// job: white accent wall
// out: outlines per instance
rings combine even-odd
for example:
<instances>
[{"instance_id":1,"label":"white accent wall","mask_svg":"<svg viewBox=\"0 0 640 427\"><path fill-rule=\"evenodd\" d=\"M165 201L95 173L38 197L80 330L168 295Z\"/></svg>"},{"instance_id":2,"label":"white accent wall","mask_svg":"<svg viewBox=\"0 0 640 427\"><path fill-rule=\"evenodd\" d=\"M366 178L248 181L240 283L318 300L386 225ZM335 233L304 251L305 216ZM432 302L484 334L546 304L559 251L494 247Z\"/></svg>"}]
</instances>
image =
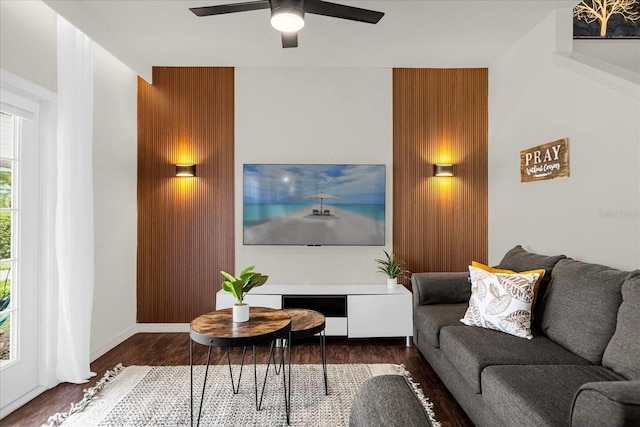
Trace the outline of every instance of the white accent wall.
<instances>
[{"instance_id":1,"label":"white accent wall","mask_svg":"<svg viewBox=\"0 0 640 427\"><path fill-rule=\"evenodd\" d=\"M269 274L271 284L310 284L385 283L385 276L376 272L375 259L383 256L383 249L391 249L392 206L392 71L388 69L312 68L235 68L235 203L236 271L248 265L256 265L256 270ZM242 167L243 163L331 163L386 164L387 181L386 246L369 247L243 246L242 233Z\"/></svg>"},{"instance_id":2,"label":"white accent wall","mask_svg":"<svg viewBox=\"0 0 640 427\"><path fill-rule=\"evenodd\" d=\"M95 273L94 306L91 329L91 354L93 359L111 348L134 330L136 312L137 176L137 76L118 60L96 45L94 52L95 65L94 88L94 135ZM56 13L41 1L0 1L0 67L21 77L53 91L57 89Z\"/></svg>"},{"instance_id":3,"label":"white accent wall","mask_svg":"<svg viewBox=\"0 0 640 427\"><path fill-rule=\"evenodd\" d=\"M94 46L94 151L95 281L91 341L92 360L107 351L132 334L136 319L137 194L137 75L100 46Z\"/></svg>"},{"instance_id":4,"label":"white accent wall","mask_svg":"<svg viewBox=\"0 0 640 427\"><path fill-rule=\"evenodd\" d=\"M564 254L579 260L604 264L625 269L640 269L640 86L581 64L571 64L571 60L554 54L557 46L566 47L570 33L555 30L557 24L566 25L571 18L570 11L560 11L551 15L518 42L490 67L489 194L489 261L497 264L507 250L521 243L526 249L543 254ZM520 184L519 151L564 137L569 137L570 178Z\"/></svg>"}]
</instances>

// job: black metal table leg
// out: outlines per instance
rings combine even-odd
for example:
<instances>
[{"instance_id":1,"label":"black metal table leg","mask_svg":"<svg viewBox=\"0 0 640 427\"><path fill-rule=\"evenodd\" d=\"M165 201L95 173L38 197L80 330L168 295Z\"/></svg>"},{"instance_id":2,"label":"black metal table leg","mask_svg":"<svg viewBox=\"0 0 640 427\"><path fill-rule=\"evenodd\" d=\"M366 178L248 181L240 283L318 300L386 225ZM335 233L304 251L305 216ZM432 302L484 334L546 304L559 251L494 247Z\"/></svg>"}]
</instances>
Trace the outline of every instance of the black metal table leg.
<instances>
[{"instance_id":1,"label":"black metal table leg","mask_svg":"<svg viewBox=\"0 0 640 427\"><path fill-rule=\"evenodd\" d=\"M277 375L277 371L275 367L276 364L275 359L275 355L273 351L274 347L274 341L272 341L270 346L270 350L267 364L266 369L263 385L260 398L259 404L257 404L257 410L261 410L262 401L263 401L264 392L266 387L266 383L270 366L272 358L274 362L274 370L276 371L276 375Z\"/></svg>"},{"instance_id":2,"label":"black metal table leg","mask_svg":"<svg viewBox=\"0 0 640 427\"><path fill-rule=\"evenodd\" d=\"M238 378L237 387L235 384L233 377L229 352L229 348L226 348L226 352L228 364L232 386L233 394L238 394L239 390L240 384L244 363L246 351L246 345L243 349L242 357L239 374ZM254 360L255 358L255 345L254 347Z\"/></svg>"},{"instance_id":3,"label":"black metal table leg","mask_svg":"<svg viewBox=\"0 0 640 427\"><path fill-rule=\"evenodd\" d=\"M254 388L255 398L256 410L259 411L260 409L258 402L258 397L257 376L257 366L256 357L255 344L253 347L253 354L254 374Z\"/></svg>"},{"instance_id":4,"label":"black metal table leg","mask_svg":"<svg viewBox=\"0 0 640 427\"><path fill-rule=\"evenodd\" d=\"M276 355L277 351L273 353L273 362L276 375L279 375L280 373L280 369L281 367L279 363L277 363L276 359ZM283 350L287 345L287 340L285 339L279 340L280 342L280 346Z\"/></svg>"},{"instance_id":5,"label":"black metal table leg","mask_svg":"<svg viewBox=\"0 0 640 427\"><path fill-rule=\"evenodd\" d=\"M321 355L323 371L325 386L325 395L328 395L328 383L326 363L326 337L325 330L323 329L320 334L320 343Z\"/></svg>"},{"instance_id":6,"label":"black metal table leg","mask_svg":"<svg viewBox=\"0 0 640 427\"><path fill-rule=\"evenodd\" d=\"M262 406L263 398L271 362L273 359L274 365L274 371L276 366L274 347L275 341L272 341L270 345L270 349L262 388L260 392L260 398L258 399L257 368L257 358L255 344L252 348L252 352L254 368L254 388L256 408L259 412ZM240 369L237 383L234 381L229 352L228 347L226 350L230 375L232 384L233 393L238 395L244 362L246 354L246 347L244 347Z\"/></svg>"},{"instance_id":7,"label":"black metal table leg","mask_svg":"<svg viewBox=\"0 0 640 427\"><path fill-rule=\"evenodd\" d=\"M287 425L290 421L291 401L291 341L292 343L291 335L290 331L288 339L283 339L282 344L280 348L281 352L281 359L279 364L276 361L275 351L273 354L274 369L277 375L279 375L281 371L282 373L285 402L285 407L287 418ZM284 368L287 363L287 357L285 356L288 352L288 367L286 371ZM287 370L289 377L287 382Z\"/></svg>"},{"instance_id":8,"label":"black metal table leg","mask_svg":"<svg viewBox=\"0 0 640 427\"><path fill-rule=\"evenodd\" d=\"M210 362L211 351L211 347L208 347L208 352L207 361L204 378L202 392L197 422L197 426L199 426L200 422L203 405L205 389L208 375L208 371Z\"/></svg>"},{"instance_id":9,"label":"black metal table leg","mask_svg":"<svg viewBox=\"0 0 640 427\"><path fill-rule=\"evenodd\" d=\"M288 426L290 422L291 402L292 391L291 384L291 358L292 348L291 331L290 329L287 342L288 352L288 399L287 396L287 387L285 384L285 404L287 424ZM282 362L284 365L284 349L281 357L283 357ZM283 380L285 377L284 368L283 370Z\"/></svg>"}]
</instances>

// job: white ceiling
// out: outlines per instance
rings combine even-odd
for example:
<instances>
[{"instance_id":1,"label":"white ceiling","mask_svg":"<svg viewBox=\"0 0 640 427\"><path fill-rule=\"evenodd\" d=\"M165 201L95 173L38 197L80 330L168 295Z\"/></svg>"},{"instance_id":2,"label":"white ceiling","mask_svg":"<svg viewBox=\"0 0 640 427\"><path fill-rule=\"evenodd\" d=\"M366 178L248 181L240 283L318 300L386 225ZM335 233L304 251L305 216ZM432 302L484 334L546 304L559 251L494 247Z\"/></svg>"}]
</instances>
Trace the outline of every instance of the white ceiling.
<instances>
[{"instance_id":1,"label":"white ceiling","mask_svg":"<svg viewBox=\"0 0 640 427\"><path fill-rule=\"evenodd\" d=\"M187 9L193 7L243 2L232 0L43 0L51 7L143 77L150 80L152 66L250 66L307 67L486 67L506 49L531 29L554 9L574 6L577 0L506 0L488 1L476 0L454 1L416 0L332 0L338 3L382 11L386 14L379 23L374 25L309 14L305 15L305 26L299 34L299 48L285 49L281 47L280 34L270 26L269 9L199 18Z\"/></svg>"}]
</instances>

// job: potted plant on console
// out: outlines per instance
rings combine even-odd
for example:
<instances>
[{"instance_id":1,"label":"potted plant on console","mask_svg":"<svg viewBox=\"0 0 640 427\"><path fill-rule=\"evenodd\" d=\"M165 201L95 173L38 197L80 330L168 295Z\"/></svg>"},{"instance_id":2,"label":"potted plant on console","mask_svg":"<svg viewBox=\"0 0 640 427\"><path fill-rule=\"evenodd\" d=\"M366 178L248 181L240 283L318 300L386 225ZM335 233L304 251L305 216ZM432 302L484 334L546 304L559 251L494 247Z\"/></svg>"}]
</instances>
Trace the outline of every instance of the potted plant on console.
<instances>
[{"instance_id":1,"label":"potted plant on console","mask_svg":"<svg viewBox=\"0 0 640 427\"><path fill-rule=\"evenodd\" d=\"M384 273L387 277L387 286L390 288L395 288L397 285L397 281L398 277L406 276L409 272L404 269L405 263L401 260L393 255L385 251L383 251L386 257L385 259L378 259L374 260L378 263L378 272Z\"/></svg>"},{"instance_id":2,"label":"potted plant on console","mask_svg":"<svg viewBox=\"0 0 640 427\"><path fill-rule=\"evenodd\" d=\"M239 277L235 277L227 272L220 271L226 280L222 284L222 289L232 294L237 302L233 307L233 322L245 322L249 320L249 305L244 303L244 297L249 291L255 287L261 286L268 280L268 276L252 271L256 266L249 266L241 271Z\"/></svg>"}]
</instances>

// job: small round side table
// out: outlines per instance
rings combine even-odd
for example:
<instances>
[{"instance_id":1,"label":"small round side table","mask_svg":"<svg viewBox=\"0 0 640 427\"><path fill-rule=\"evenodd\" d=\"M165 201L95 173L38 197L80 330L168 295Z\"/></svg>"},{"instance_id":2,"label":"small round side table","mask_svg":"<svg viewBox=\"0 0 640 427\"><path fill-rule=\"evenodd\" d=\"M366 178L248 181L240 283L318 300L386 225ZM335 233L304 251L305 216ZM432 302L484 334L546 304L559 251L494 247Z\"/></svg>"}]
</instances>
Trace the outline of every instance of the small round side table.
<instances>
[{"instance_id":1,"label":"small round side table","mask_svg":"<svg viewBox=\"0 0 640 427\"><path fill-rule=\"evenodd\" d=\"M311 337L319 333L321 358L325 385L325 394L328 395L328 384L326 364L326 338L325 331L326 321L325 316L321 313L310 309L294 308L288 308L283 310L291 316L291 340ZM287 342L289 349L289 357L291 357L291 344Z\"/></svg>"},{"instance_id":2,"label":"small round side table","mask_svg":"<svg viewBox=\"0 0 640 427\"><path fill-rule=\"evenodd\" d=\"M255 346L259 344L270 344L270 349L268 363L275 359L273 352L275 340L285 339L291 339L291 318L289 314L282 310L260 307L251 307L249 322L233 322L232 308L210 312L200 316L192 321L190 325L190 358L191 380L191 423L193 427L193 341L208 347L207 361L197 421L199 426L210 360L212 347L221 347L226 348L230 375L234 394L238 394L246 349L246 346L253 346L254 382L256 409L260 410L270 364L267 365L260 401L258 401L257 371ZM244 347L237 388L234 383L233 374L228 349L231 347ZM289 356L289 383L287 388L287 376L283 373L283 383L287 424L290 420L290 353ZM280 367L284 372L284 347L281 351L281 360Z\"/></svg>"}]
</instances>

